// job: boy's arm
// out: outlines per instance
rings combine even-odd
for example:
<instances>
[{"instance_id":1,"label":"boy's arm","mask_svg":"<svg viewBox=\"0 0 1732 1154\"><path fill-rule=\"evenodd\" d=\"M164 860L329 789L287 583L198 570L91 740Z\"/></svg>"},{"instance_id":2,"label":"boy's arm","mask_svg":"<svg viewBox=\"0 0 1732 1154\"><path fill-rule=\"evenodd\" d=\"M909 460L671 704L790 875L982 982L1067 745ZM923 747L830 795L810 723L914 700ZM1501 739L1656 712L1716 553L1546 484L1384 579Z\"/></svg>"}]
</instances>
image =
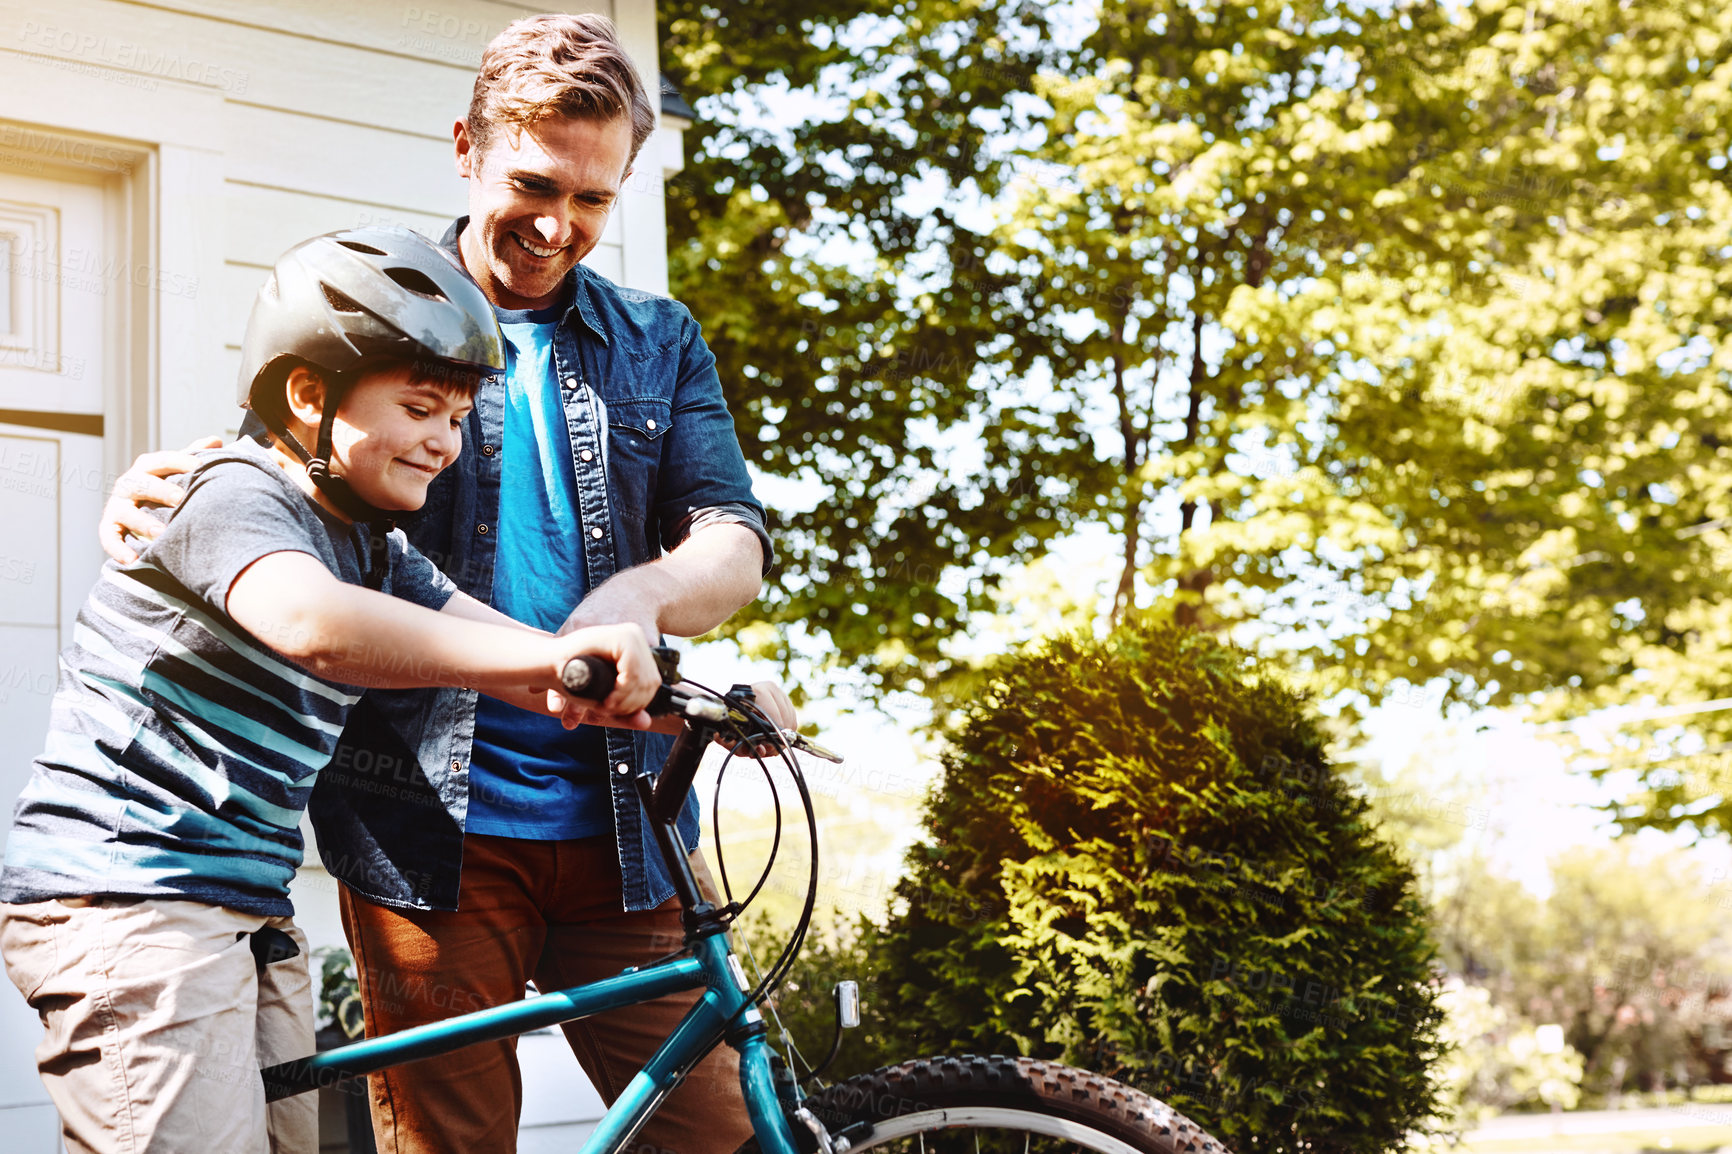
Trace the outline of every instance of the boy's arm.
<instances>
[{"instance_id":1,"label":"boy's arm","mask_svg":"<svg viewBox=\"0 0 1732 1154\"><path fill-rule=\"evenodd\" d=\"M460 591L455 591L439 612L466 620L520 630L542 637L547 637L551 634L519 621Z\"/></svg>"},{"instance_id":2,"label":"boy's arm","mask_svg":"<svg viewBox=\"0 0 1732 1154\"><path fill-rule=\"evenodd\" d=\"M520 631L545 638L553 635L519 621L460 591L455 591L440 612L456 618ZM491 697L529 711L544 714L550 713L546 691L524 685L479 690ZM562 715L570 728L588 722L586 704L569 699ZM677 732L678 719L659 719L653 728L663 728L672 723L669 732Z\"/></svg>"},{"instance_id":3,"label":"boy's arm","mask_svg":"<svg viewBox=\"0 0 1732 1154\"><path fill-rule=\"evenodd\" d=\"M586 653L609 658L619 667L619 683L599 708L617 723L645 729L650 720L642 711L661 681L642 634L635 626L621 626L553 637L517 624L474 601L452 613L437 612L385 594L341 582L316 558L304 552L284 551L261 556L240 573L229 587L225 608L230 617L260 641L318 675L350 684L378 688L463 686L509 697L516 705L525 689L552 690L559 686L559 672L571 657ZM560 715L544 697L535 703L540 712ZM486 619L476 620L476 609L485 610Z\"/></svg>"},{"instance_id":4,"label":"boy's arm","mask_svg":"<svg viewBox=\"0 0 1732 1154\"><path fill-rule=\"evenodd\" d=\"M458 590L440 612L467 620L493 624L524 631L540 637L552 636L504 614ZM782 728L797 728L797 712L782 687L774 682L762 681L753 683L758 705ZM545 694L523 687L494 691L482 690L497 699L534 712L547 713ZM597 708L574 699L568 702L563 717L573 724L618 724ZM684 729L684 722L677 717L656 717L647 729L676 735ZM593 714L584 716L592 708ZM633 724L630 728L644 728Z\"/></svg>"}]
</instances>

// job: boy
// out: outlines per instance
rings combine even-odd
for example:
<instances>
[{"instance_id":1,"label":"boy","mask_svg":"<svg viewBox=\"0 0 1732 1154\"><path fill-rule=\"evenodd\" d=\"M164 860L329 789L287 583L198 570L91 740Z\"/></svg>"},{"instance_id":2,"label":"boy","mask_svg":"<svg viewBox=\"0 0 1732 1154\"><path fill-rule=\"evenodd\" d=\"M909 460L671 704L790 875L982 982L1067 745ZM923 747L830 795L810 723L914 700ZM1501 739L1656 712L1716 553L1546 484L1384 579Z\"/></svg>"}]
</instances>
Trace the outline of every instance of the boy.
<instances>
[{"instance_id":1,"label":"boy","mask_svg":"<svg viewBox=\"0 0 1732 1154\"><path fill-rule=\"evenodd\" d=\"M47 745L18 804L0 884L0 945L8 974L45 1023L37 1060L71 1150L316 1151L316 1103L308 1095L266 1106L257 1068L312 1051L310 980L287 889L302 852L299 817L362 686L464 685L575 723L579 710L547 691L570 656L597 653L619 664L619 683L600 711L637 728L659 680L642 631L634 626L599 627L556 638L517 624L461 593L390 526L390 514L420 508L430 480L455 459L476 385L505 364L491 305L467 275L436 247L407 230L374 228L316 238L286 253L257 299L243 351L241 393L272 433L269 446L250 440L203 454L168 525L131 565L108 564L79 616L72 645L64 650Z\"/></svg>"}]
</instances>

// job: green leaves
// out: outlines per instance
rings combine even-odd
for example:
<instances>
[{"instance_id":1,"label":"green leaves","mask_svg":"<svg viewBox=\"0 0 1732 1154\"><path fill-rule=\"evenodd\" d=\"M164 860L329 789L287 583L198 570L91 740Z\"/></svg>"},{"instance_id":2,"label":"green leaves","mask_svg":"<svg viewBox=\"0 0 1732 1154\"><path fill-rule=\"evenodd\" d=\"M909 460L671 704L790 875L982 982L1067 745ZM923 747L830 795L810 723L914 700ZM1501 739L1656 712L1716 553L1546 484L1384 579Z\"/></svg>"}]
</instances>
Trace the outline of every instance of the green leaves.
<instances>
[{"instance_id":1,"label":"green leaves","mask_svg":"<svg viewBox=\"0 0 1732 1154\"><path fill-rule=\"evenodd\" d=\"M1248 657L1192 631L1134 623L1103 641L1064 637L991 666L991 687L957 734L926 816L928 840L912 852L891 921L869 947L875 1013L912 1034L914 1048L958 1051L1008 1046L1105 1071L1167 1100L1239 1150L1372 1150L1391 1148L1432 1112L1430 1063L1438 1019L1424 919L1407 866L1369 832L1365 805L1322 759L1322 740L1297 698Z\"/></svg>"},{"instance_id":2,"label":"green leaves","mask_svg":"<svg viewBox=\"0 0 1732 1154\"><path fill-rule=\"evenodd\" d=\"M1721 607L1732 520L1732 270L1726 133L1732 12L1700 1L1667 6L1514 0L1374 6L1106 0L1091 9L929 0L770 4L664 3L668 68L702 112L669 200L674 290L703 322L776 525L783 563L758 613L886 689L972 692L963 638L992 626L1021 637L1045 627L1017 576L1043 557L1074 570L1079 529L1114 542L1104 579L1116 614L1158 610L1259 645L1323 693L1380 694L1442 678L1452 701L1502 705L1548 693L1557 712L1632 699L1715 699L1732 673L1732 621ZM1633 821L1728 823L1717 778L1634 798Z\"/></svg>"}]
</instances>

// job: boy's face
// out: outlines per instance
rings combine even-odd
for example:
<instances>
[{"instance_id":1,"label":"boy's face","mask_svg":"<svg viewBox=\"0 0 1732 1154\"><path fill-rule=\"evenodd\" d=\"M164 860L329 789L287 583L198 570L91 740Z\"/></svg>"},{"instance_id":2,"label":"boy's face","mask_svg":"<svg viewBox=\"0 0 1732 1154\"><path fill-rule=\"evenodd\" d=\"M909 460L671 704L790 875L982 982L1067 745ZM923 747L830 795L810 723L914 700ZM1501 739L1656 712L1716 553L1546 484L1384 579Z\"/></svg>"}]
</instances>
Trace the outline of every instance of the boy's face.
<instances>
[{"instance_id":1,"label":"boy's face","mask_svg":"<svg viewBox=\"0 0 1732 1154\"><path fill-rule=\"evenodd\" d=\"M463 120L454 126L458 172L469 180L470 221L459 241L464 265L496 306L513 309L543 308L555 303L562 278L597 245L621 188L631 156L632 130L627 117L601 120L557 116L529 126L498 125L484 154L477 154Z\"/></svg>"},{"instance_id":2,"label":"boy's face","mask_svg":"<svg viewBox=\"0 0 1732 1154\"><path fill-rule=\"evenodd\" d=\"M470 399L432 383L414 380L408 365L368 373L352 386L340 404L332 430L333 471L344 478L359 497L380 509L411 512L423 506L430 481L457 458L461 445L461 423L473 407Z\"/></svg>"}]
</instances>

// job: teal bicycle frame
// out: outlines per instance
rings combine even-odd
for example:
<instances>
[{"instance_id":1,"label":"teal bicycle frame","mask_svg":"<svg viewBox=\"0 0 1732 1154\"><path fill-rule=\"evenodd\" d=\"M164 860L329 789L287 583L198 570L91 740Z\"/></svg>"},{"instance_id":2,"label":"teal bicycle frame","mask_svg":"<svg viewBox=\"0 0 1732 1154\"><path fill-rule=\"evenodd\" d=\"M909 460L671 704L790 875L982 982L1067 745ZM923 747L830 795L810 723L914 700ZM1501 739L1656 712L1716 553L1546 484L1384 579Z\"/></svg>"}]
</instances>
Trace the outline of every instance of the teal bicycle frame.
<instances>
[{"instance_id":1,"label":"teal bicycle frame","mask_svg":"<svg viewBox=\"0 0 1732 1154\"><path fill-rule=\"evenodd\" d=\"M610 1154L622 1150L689 1070L716 1045L724 1042L739 1051L741 1089L762 1154L798 1154L789 1115L798 1104L779 1095L763 1018L749 998L751 988L717 910L700 892L673 825L706 747L721 729L720 718L687 719L687 723L658 778L643 772L633 779L684 908L686 945L693 956L628 969L613 977L369 1039L261 1070L269 1102L400 1064L649 1001L675 992L703 988L697 1002L610 1107L582 1147L581 1154Z\"/></svg>"}]
</instances>

